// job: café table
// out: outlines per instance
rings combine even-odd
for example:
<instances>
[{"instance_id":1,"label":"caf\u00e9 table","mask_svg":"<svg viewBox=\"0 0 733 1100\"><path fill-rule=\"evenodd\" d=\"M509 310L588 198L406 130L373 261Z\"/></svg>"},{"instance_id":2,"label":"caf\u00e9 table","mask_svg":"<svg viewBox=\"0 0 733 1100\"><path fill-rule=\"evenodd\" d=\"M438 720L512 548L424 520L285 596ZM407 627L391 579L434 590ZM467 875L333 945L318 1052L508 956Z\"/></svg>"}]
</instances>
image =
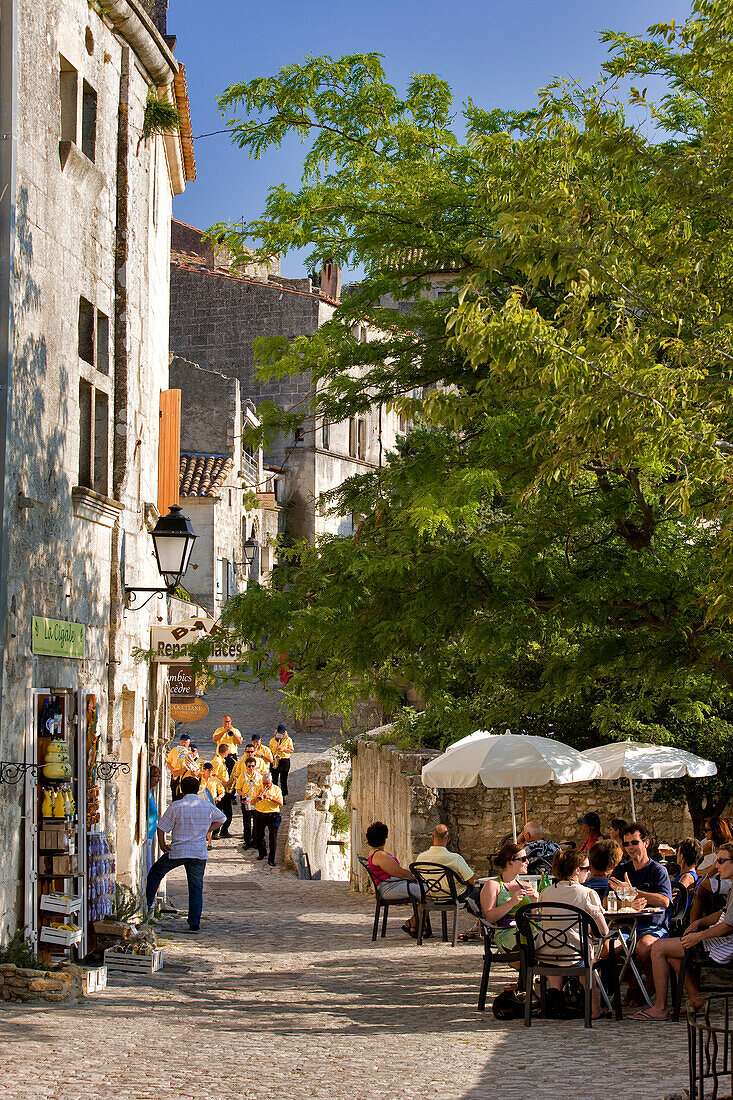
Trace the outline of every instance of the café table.
<instances>
[{"instance_id":1,"label":"caf\u00e9 table","mask_svg":"<svg viewBox=\"0 0 733 1100\"><path fill-rule=\"evenodd\" d=\"M641 919L663 912L662 908L647 907L641 910L615 911L603 911L609 928L619 930L626 927L629 936L625 939L618 935L620 949L619 953L623 960L619 974L619 984L630 969L637 982L640 991L649 1007L653 1004L637 967L634 957L637 941L638 924Z\"/></svg>"}]
</instances>

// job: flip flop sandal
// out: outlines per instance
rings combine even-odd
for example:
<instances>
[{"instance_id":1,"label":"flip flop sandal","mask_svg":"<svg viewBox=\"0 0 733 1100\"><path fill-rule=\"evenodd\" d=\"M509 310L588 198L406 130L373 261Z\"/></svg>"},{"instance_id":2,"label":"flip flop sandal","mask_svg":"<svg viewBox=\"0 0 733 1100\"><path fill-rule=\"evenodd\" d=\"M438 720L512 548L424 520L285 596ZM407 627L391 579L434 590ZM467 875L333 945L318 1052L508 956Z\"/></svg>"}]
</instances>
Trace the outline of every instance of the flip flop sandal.
<instances>
[{"instance_id":1,"label":"flip flop sandal","mask_svg":"<svg viewBox=\"0 0 733 1100\"><path fill-rule=\"evenodd\" d=\"M417 939L417 933L407 922L401 926L401 930L407 934L413 939Z\"/></svg>"},{"instance_id":2,"label":"flip flop sandal","mask_svg":"<svg viewBox=\"0 0 733 1100\"><path fill-rule=\"evenodd\" d=\"M641 1010L633 1014L632 1019L639 1021L644 1021L660 1023L668 1020L669 1016L660 1017L654 1016L645 1010Z\"/></svg>"}]
</instances>

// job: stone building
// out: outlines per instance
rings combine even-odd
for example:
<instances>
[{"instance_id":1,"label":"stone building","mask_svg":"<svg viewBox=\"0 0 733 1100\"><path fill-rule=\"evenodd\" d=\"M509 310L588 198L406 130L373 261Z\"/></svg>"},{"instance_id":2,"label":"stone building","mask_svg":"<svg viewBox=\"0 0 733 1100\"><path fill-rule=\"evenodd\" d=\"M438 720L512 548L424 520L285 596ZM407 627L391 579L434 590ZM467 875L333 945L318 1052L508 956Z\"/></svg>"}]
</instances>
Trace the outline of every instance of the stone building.
<instances>
[{"instance_id":1,"label":"stone building","mask_svg":"<svg viewBox=\"0 0 733 1100\"><path fill-rule=\"evenodd\" d=\"M160 586L149 533L160 512L176 501L178 471L161 448L161 432L175 449L177 404L169 388L168 318L171 199L195 176L184 72L173 55L165 23L166 0L2 0L0 8L0 98L4 132L12 136L0 162L0 341L6 341L1 357L0 450L4 536L0 545L0 645L2 649L2 712L0 716L0 759L29 766L24 783L0 784L0 938L24 923L35 940L39 920L38 895L49 887L80 892L85 933L87 852L80 831L73 878L45 877L39 833L44 776L32 774L43 762L51 734L61 734L71 757L80 827L85 824L114 836L118 880L137 886L146 839L147 763L168 735L163 672L135 662L132 650L150 646L150 625L175 613L168 600L154 599L141 610L126 610L124 586ZM180 131L144 136L143 127L149 96L175 104L182 114ZM86 745L101 758L128 766L107 782L87 777Z\"/></svg>"},{"instance_id":2,"label":"stone building","mask_svg":"<svg viewBox=\"0 0 733 1100\"><path fill-rule=\"evenodd\" d=\"M242 404L239 381L173 356L170 369L171 385L181 390L181 435L180 502L198 535L185 582L186 591L216 619L227 599L244 591L249 581L268 582L274 563L274 542L277 535L279 509L273 493L267 493L268 483L276 476L264 469L261 449L252 452L241 437L245 428L259 425L252 404ZM245 543L255 541L251 564L246 561Z\"/></svg>"},{"instance_id":3,"label":"stone building","mask_svg":"<svg viewBox=\"0 0 733 1100\"><path fill-rule=\"evenodd\" d=\"M332 315L339 301L311 285L310 279L288 280L275 271L253 265L244 271L232 269L226 255L203 240L201 231L174 220L172 230L171 277L171 348L176 355L240 381L242 400L251 399L255 406L267 398L287 409L299 406L309 394L313 385L306 375L264 383L255 374L253 342L259 336L283 335L292 338L315 333ZM399 417L376 405L360 416L339 424L307 422L295 438L277 438L265 460L283 476L284 525L289 534L312 541L324 533L352 533L352 516L327 516L319 506L320 496L343 483L347 478L382 465L400 430ZM364 326L358 328L357 338L367 341L375 335ZM335 270L327 287L334 294L340 290Z\"/></svg>"}]
</instances>

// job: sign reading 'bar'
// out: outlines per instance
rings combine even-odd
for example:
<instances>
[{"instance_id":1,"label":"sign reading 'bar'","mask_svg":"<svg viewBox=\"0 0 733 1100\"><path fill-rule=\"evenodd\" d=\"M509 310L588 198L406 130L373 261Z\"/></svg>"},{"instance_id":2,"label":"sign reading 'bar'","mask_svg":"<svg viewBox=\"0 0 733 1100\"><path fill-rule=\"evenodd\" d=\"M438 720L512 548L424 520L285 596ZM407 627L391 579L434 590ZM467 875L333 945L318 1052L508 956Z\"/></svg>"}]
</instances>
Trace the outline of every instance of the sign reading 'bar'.
<instances>
[{"instance_id":1,"label":"sign reading 'bar'","mask_svg":"<svg viewBox=\"0 0 733 1100\"><path fill-rule=\"evenodd\" d=\"M206 636L221 637L214 645L208 660L208 664L236 664L245 660L246 649L242 643L230 641L220 629L214 619L206 617L186 620L171 626L160 626L151 628L151 647L154 661L160 663L186 663L190 658L189 647Z\"/></svg>"}]
</instances>

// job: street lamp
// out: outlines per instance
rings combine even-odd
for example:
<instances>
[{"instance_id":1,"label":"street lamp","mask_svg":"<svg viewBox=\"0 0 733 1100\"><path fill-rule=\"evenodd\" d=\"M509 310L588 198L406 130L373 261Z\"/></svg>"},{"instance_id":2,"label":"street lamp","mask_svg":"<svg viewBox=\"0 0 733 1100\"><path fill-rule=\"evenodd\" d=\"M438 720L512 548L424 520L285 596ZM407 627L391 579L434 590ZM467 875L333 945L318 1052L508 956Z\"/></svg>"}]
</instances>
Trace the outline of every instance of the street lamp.
<instances>
[{"instance_id":1,"label":"street lamp","mask_svg":"<svg viewBox=\"0 0 733 1100\"><path fill-rule=\"evenodd\" d=\"M159 518L152 532L152 536L158 569L165 582L165 587L149 588L125 587L126 606L129 610L143 607L153 595L158 595L160 599L165 594L170 595L174 593L188 567L194 544L197 537L188 518L182 512L180 506L172 505L167 516ZM141 604L137 604L138 593L150 593L148 599Z\"/></svg>"},{"instance_id":2,"label":"street lamp","mask_svg":"<svg viewBox=\"0 0 733 1100\"><path fill-rule=\"evenodd\" d=\"M244 555L248 566L251 566L254 560L256 552L259 546L258 541L251 535L245 542L243 546Z\"/></svg>"}]
</instances>

